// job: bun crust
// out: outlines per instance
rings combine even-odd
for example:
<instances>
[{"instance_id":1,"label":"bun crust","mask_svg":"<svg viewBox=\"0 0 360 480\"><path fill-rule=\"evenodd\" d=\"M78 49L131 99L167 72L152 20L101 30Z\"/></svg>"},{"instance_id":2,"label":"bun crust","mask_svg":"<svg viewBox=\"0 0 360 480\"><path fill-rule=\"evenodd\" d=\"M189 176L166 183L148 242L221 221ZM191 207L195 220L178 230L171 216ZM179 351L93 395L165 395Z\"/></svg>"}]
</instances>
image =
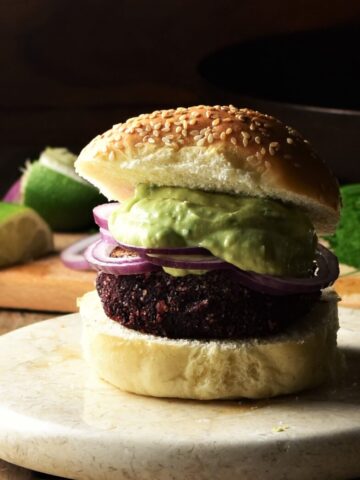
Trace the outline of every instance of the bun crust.
<instances>
[{"instance_id":1,"label":"bun crust","mask_svg":"<svg viewBox=\"0 0 360 480\"><path fill-rule=\"evenodd\" d=\"M112 129L97 137L84 148L75 165L77 173L100 189L103 194L112 200L121 200L125 189L130 189L140 183L148 183L161 186L179 186L197 189L272 198L295 204L307 211L319 233L329 233L334 230L339 217L340 201L338 183L333 175L307 142L298 132L272 117L247 109L238 109L232 106L199 106L159 111L129 119L123 124L114 125Z\"/></svg>"},{"instance_id":2,"label":"bun crust","mask_svg":"<svg viewBox=\"0 0 360 480\"><path fill-rule=\"evenodd\" d=\"M79 302L83 325L83 351L86 360L97 372L100 377L123 390L139 394L160 397L171 397L206 400L238 398L242 397L257 399L292 393L319 385L335 376L339 367L339 354L336 347L336 338L338 327L337 304L337 295L331 291L324 295L309 315L285 333L264 340L227 341L173 340L140 333L126 328L105 316L98 294L94 291L85 294Z\"/></svg>"}]
</instances>

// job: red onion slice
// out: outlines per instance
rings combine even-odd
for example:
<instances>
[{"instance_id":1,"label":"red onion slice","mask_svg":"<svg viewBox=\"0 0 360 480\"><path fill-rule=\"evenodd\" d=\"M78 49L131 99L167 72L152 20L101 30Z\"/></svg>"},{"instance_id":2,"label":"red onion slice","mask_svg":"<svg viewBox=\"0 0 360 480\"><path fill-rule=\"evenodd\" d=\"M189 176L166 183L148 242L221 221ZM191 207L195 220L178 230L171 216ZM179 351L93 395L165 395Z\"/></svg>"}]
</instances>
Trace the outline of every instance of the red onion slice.
<instances>
[{"instance_id":1,"label":"red onion slice","mask_svg":"<svg viewBox=\"0 0 360 480\"><path fill-rule=\"evenodd\" d=\"M99 231L100 229L101 239L105 242L114 245L114 246L119 245L114 238L107 229L100 227Z\"/></svg>"},{"instance_id":2,"label":"red onion slice","mask_svg":"<svg viewBox=\"0 0 360 480\"><path fill-rule=\"evenodd\" d=\"M315 261L317 267L315 273L312 277L301 278L279 277L240 270L234 267L232 272L243 286L247 287L265 294L278 295L286 295L317 292L333 284L339 275L339 267L337 257L322 245L318 244L317 248Z\"/></svg>"},{"instance_id":3,"label":"red onion slice","mask_svg":"<svg viewBox=\"0 0 360 480\"><path fill-rule=\"evenodd\" d=\"M91 270L91 267L87 261L84 257L84 253L85 249L95 242L99 240L100 236L99 234L95 234L85 238L73 244L61 252L60 257L64 265L65 265L69 268L77 270Z\"/></svg>"},{"instance_id":4,"label":"red onion slice","mask_svg":"<svg viewBox=\"0 0 360 480\"><path fill-rule=\"evenodd\" d=\"M212 258L212 254L206 249L201 247L149 247L150 248L137 246L117 242L120 246L126 249L135 251L139 253L140 255L145 256L148 254L181 255L207 255Z\"/></svg>"},{"instance_id":5,"label":"red onion slice","mask_svg":"<svg viewBox=\"0 0 360 480\"><path fill-rule=\"evenodd\" d=\"M205 270L224 269L233 268L232 265L214 256L194 255L161 255L147 254L146 257L149 261L157 265L167 267L183 269L194 270L200 269L201 270Z\"/></svg>"},{"instance_id":6,"label":"red onion slice","mask_svg":"<svg viewBox=\"0 0 360 480\"><path fill-rule=\"evenodd\" d=\"M18 180L14 182L3 198L2 200L5 202L12 203L16 203L20 201L21 191L21 179L19 178Z\"/></svg>"},{"instance_id":7,"label":"red onion slice","mask_svg":"<svg viewBox=\"0 0 360 480\"><path fill-rule=\"evenodd\" d=\"M114 247L113 245L104 242L100 240L101 241L96 242L88 247L84 254L85 258L90 265L97 270L116 275L124 275L141 274L153 271L160 270L160 268L144 259L143 257L137 256L110 257L110 254Z\"/></svg>"},{"instance_id":8,"label":"red onion slice","mask_svg":"<svg viewBox=\"0 0 360 480\"><path fill-rule=\"evenodd\" d=\"M100 205L99 205L93 209L93 214L95 222L99 227L103 228L108 229L108 219L111 213L118 208L120 204L117 202L111 202L113 203L108 203Z\"/></svg>"}]
</instances>

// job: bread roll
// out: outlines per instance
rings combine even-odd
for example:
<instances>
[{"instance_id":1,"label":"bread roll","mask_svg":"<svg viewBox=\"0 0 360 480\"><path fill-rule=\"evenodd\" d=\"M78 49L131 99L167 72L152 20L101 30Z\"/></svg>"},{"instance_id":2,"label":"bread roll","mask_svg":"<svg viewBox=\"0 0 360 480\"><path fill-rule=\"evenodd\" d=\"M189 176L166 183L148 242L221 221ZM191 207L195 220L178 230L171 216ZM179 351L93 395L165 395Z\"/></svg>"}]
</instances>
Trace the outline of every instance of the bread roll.
<instances>
[{"instance_id":1,"label":"bread roll","mask_svg":"<svg viewBox=\"0 0 360 480\"><path fill-rule=\"evenodd\" d=\"M97 137L84 148L75 165L77 173L99 188L101 192L111 200L122 200L139 182L161 186L178 186L217 192L273 198L294 204L306 210L319 234L333 232L338 221L340 201L337 181L328 168L320 159L305 139L296 131L270 116L247 109L238 109L232 106L199 106L159 111L133 118L122 124L115 125L112 129Z\"/></svg>"},{"instance_id":2,"label":"bread roll","mask_svg":"<svg viewBox=\"0 0 360 480\"><path fill-rule=\"evenodd\" d=\"M81 316L83 323L83 336L82 340L85 359L97 372L100 377L123 390L139 394L162 397L171 397L206 400L217 399L230 399L243 397L257 399L292 393L318 385L336 376L339 368L339 353L336 348L336 338L338 327L337 304L338 296L330 290L325 293L308 316L281 334L263 339L227 341L174 340L145 334L126 328L105 316L99 297L95 291L85 294L79 302Z\"/></svg>"}]
</instances>

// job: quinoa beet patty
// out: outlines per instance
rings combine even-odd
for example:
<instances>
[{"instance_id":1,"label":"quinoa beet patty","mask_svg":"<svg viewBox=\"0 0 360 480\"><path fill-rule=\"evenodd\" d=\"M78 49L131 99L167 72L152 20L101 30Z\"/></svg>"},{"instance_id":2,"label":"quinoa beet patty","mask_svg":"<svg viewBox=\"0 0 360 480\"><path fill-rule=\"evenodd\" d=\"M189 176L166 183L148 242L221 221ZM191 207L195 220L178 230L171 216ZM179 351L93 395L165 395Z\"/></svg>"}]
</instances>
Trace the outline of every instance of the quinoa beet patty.
<instances>
[{"instance_id":1,"label":"quinoa beet patty","mask_svg":"<svg viewBox=\"0 0 360 480\"><path fill-rule=\"evenodd\" d=\"M300 295L274 296L259 293L242 286L226 271L210 271L203 275L188 275L181 277L174 277L162 271L136 275L118 276L101 272L97 277L96 286L106 314L112 319L127 327L141 332L169 338L200 339L237 339L253 337L264 337L278 332L305 315L309 311L320 296L320 292Z\"/></svg>"}]
</instances>

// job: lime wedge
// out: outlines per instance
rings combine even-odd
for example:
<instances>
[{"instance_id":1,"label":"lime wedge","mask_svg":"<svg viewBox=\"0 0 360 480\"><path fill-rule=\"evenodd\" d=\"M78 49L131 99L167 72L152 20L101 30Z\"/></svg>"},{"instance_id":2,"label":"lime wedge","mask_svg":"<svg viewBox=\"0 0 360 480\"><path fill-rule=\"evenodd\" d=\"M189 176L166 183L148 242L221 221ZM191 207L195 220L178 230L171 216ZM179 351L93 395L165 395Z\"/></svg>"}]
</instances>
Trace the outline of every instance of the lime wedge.
<instances>
[{"instance_id":1,"label":"lime wedge","mask_svg":"<svg viewBox=\"0 0 360 480\"><path fill-rule=\"evenodd\" d=\"M41 217L36 212L29 208L21 205L0 202L0 267L11 265L17 263L21 263L38 257L47 253L53 249L52 233L49 227Z\"/></svg>"},{"instance_id":2,"label":"lime wedge","mask_svg":"<svg viewBox=\"0 0 360 480\"><path fill-rule=\"evenodd\" d=\"M40 156L39 160L28 164L23 176L21 184L22 203L36 210L45 220L53 230L62 231L76 231L88 229L93 225L92 210L95 206L106 201L99 193L97 189L78 176L74 169L74 163L77 157L64 148L47 148Z\"/></svg>"}]
</instances>

